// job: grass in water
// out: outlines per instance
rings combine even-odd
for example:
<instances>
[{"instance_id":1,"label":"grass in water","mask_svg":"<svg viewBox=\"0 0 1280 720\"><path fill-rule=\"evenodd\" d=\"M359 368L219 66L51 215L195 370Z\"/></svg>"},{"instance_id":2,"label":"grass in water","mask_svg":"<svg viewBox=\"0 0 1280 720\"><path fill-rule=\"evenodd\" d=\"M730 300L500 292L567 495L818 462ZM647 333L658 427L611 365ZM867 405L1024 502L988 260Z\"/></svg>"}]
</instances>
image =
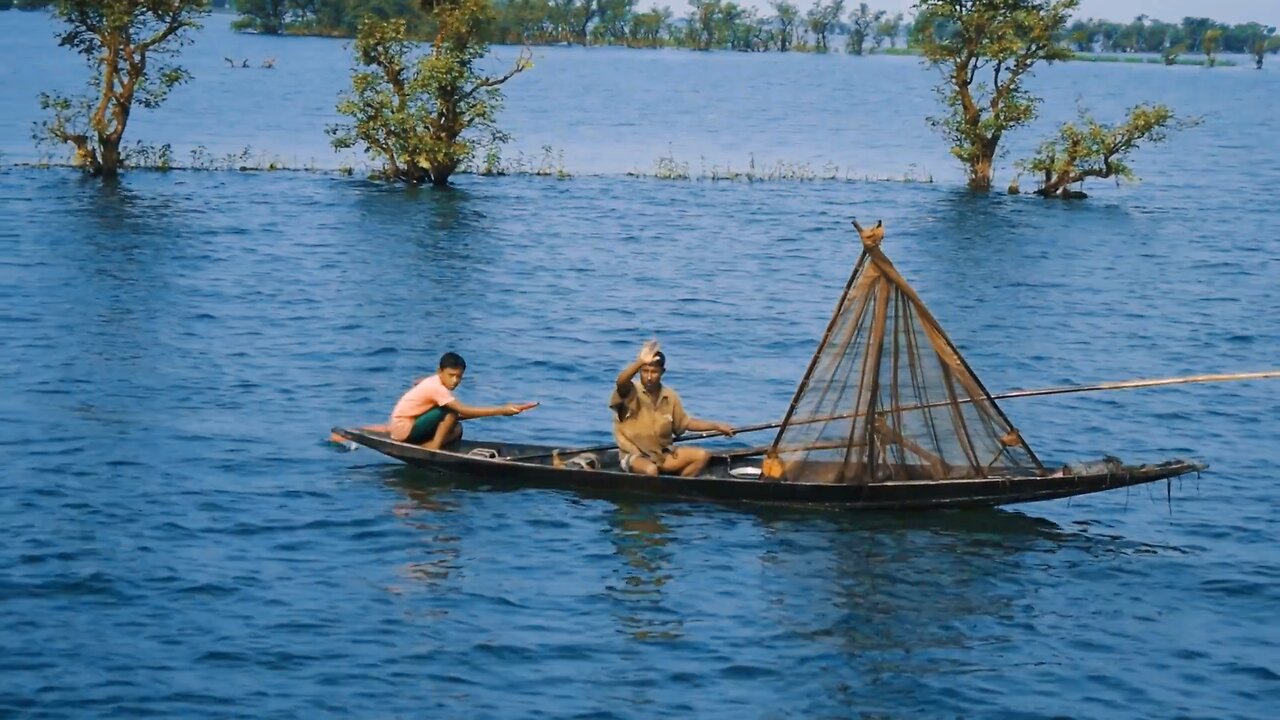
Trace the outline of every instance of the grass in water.
<instances>
[{"instance_id":1,"label":"grass in water","mask_svg":"<svg viewBox=\"0 0 1280 720\"><path fill-rule=\"evenodd\" d=\"M705 157L699 159L699 168L693 171L689 162L677 159L669 149L667 154L656 159L651 170L626 172L625 176L669 180L731 182L879 182L934 183L932 174L912 164L900 175L880 175L864 173L829 162L817 167L809 163L780 160L770 164L759 164L752 153L744 166L708 164ZM360 174L374 180L380 179L380 169L365 163L349 164L344 162L335 168L318 166L314 160L305 165L290 163L277 155L257 151L248 146L237 152L214 154L202 145L190 150L185 162L177 161L170 145L150 146L138 143L128 149L125 170L244 172L278 171L329 174L350 177ZM545 144L537 154L516 153L514 157L504 158L497 148L491 148L458 169L454 175L547 177L564 180L575 176L565 168L564 151ZM44 158L36 162L15 164L11 167L64 168L74 167L70 161Z\"/></svg>"},{"instance_id":2,"label":"grass in water","mask_svg":"<svg viewBox=\"0 0 1280 720\"><path fill-rule=\"evenodd\" d=\"M1083 62L1100 62L1134 64L1168 64L1161 56L1135 55L1124 53L1082 53L1076 52L1071 60ZM1194 66L1207 65L1203 57L1183 57L1179 56L1172 63L1177 65ZM1234 66L1238 63L1228 59L1223 59L1219 57L1216 61L1216 66Z\"/></svg>"},{"instance_id":3,"label":"grass in water","mask_svg":"<svg viewBox=\"0 0 1280 720\"><path fill-rule=\"evenodd\" d=\"M757 164L754 154L749 155L748 162L740 169L730 164L721 165L715 164L708 165L705 158L700 158L700 168L696 173L692 171L688 162L679 160L669 151L666 155L656 158L652 171L632 170L627 176L671 180L684 180L742 182L750 183L788 181L808 182L817 181L933 183L933 176L912 163L901 176L867 174L829 162L817 168L808 163L780 160L772 164Z\"/></svg>"}]
</instances>

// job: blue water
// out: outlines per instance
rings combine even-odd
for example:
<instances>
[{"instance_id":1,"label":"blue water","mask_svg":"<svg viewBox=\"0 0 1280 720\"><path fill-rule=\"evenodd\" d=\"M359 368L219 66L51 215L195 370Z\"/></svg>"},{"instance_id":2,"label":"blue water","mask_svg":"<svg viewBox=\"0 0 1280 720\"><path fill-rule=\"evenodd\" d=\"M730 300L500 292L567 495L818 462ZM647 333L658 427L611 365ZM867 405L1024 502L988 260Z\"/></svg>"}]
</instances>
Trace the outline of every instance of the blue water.
<instances>
[{"instance_id":1,"label":"blue water","mask_svg":"<svg viewBox=\"0 0 1280 720\"><path fill-rule=\"evenodd\" d=\"M1043 459L1067 462L1111 453L1136 462L1186 455L1211 463L1208 473L1163 485L989 512L859 515L455 488L364 451L339 454L321 442L331 424L381 419L407 383L452 348L470 361L462 397L477 404L533 399L543 406L518 418L475 421L469 435L566 444L606 441L608 384L647 336L664 341L672 383L695 415L741 424L780 417L859 249L848 218L885 219L888 249L991 390L1277 367L1280 273L1271 192L1280 178L1275 71L1083 65L1052 67L1038 77L1048 127L1086 95L1102 115L1141 99L1165 101L1208 122L1136 157L1142 185L1093 184L1084 204L966 194L940 140L925 127L932 76L909 59L538 49L534 70L512 82L504 122L527 152L552 144L575 178L459 178L452 191L408 190L320 173L133 172L111 187L60 169L0 168L0 528L0 717L928 717L1269 718L1280 703L1277 445L1280 383L1256 382L1009 401L1003 407ZM342 41L237 37L215 23L189 52L196 79L159 112L137 115L137 138L229 153L244 147L337 168L323 133L348 65ZM28 137L38 90L79 83L76 61L54 47L46 18L0 12L0 151L6 164L38 159ZM669 150L697 166L776 158L890 176L925 167L937 183L847 182L710 183L627 178ZM279 58L276 71L227 69L221 56ZM1030 130L1012 148L1035 145Z\"/></svg>"}]
</instances>

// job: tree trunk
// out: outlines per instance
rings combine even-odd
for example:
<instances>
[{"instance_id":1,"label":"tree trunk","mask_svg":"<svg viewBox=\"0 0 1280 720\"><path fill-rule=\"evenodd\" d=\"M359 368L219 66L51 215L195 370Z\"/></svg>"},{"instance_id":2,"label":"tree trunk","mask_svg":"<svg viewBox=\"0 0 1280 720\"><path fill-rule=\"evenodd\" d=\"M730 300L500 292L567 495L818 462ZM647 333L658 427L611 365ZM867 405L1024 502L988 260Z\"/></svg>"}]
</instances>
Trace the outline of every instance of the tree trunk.
<instances>
[{"instance_id":1,"label":"tree trunk","mask_svg":"<svg viewBox=\"0 0 1280 720\"><path fill-rule=\"evenodd\" d=\"M995 150L994 146L987 146L980 149L979 156L973 160L969 168L969 175L968 186L970 190L988 191L992 188L993 180L993 165Z\"/></svg>"},{"instance_id":2,"label":"tree trunk","mask_svg":"<svg viewBox=\"0 0 1280 720\"><path fill-rule=\"evenodd\" d=\"M120 167L119 139L109 136L100 138L100 162L98 173L103 179L110 179L118 176Z\"/></svg>"},{"instance_id":3,"label":"tree trunk","mask_svg":"<svg viewBox=\"0 0 1280 720\"><path fill-rule=\"evenodd\" d=\"M1043 186L1033 193L1046 198L1073 199L1084 199L1089 196L1082 191L1075 191L1070 189L1070 185L1081 182L1085 179L1085 175L1080 173L1072 173L1068 174L1060 174L1051 178L1047 174Z\"/></svg>"},{"instance_id":4,"label":"tree trunk","mask_svg":"<svg viewBox=\"0 0 1280 720\"><path fill-rule=\"evenodd\" d=\"M455 170L458 162L454 161L432 163L430 170L430 181L433 186L444 186L448 185L448 180Z\"/></svg>"}]
</instances>

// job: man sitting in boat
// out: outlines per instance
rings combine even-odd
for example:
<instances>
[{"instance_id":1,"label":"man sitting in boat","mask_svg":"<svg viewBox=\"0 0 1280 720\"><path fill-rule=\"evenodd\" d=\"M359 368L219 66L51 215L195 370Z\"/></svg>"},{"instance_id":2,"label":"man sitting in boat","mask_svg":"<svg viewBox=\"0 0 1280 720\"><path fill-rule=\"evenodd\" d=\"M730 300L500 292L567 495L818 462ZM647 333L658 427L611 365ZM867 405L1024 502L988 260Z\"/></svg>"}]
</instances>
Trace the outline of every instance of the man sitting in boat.
<instances>
[{"instance_id":1,"label":"man sitting in boat","mask_svg":"<svg viewBox=\"0 0 1280 720\"><path fill-rule=\"evenodd\" d=\"M665 371L665 357L655 340L645 343L636 359L620 372L609 405L614 413L613 428L623 471L647 475L670 474L692 477L701 473L711 457L705 449L692 447L673 448L673 438L687 431L716 431L730 437L733 433L732 427L726 424L689 417L685 412L679 396L673 389L662 384L661 379ZM639 372L639 381L633 380Z\"/></svg>"},{"instance_id":2,"label":"man sitting in boat","mask_svg":"<svg viewBox=\"0 0 1280 720\"><path fill-rule=\"evenodd\" d=\"M462 381L466 366L465 360L455 352L446 352L440 359L436 373L418 382L400 398L393 408L389 424L364 426L363 430L387 433L392 440L421 445L428 449L437 450L460 439L463 435L461 420L492 416L513 416L535 407L538 403L514 403L492 407L474 407L462 403L452 394ZM345 441L340 436L331 435L330 440L337 443Z\"/></svg>"}]
</instances>

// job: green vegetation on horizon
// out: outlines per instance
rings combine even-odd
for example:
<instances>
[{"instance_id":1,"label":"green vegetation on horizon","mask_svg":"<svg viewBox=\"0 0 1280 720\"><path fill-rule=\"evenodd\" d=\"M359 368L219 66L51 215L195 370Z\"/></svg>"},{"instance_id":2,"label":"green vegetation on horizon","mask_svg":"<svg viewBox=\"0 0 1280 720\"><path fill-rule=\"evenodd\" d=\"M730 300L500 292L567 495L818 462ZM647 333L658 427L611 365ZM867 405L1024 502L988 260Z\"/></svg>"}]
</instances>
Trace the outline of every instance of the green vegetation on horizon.
<instances>
[{"instance_id":1,"label":"green vegetation on horizon","mask_svg":"<svg viewBox=\"0 0 1280 720\"><path fill-rule=\"evenodd\" d=\"M770 0L766 11L725 0L686 0L689 9L683 14L666 5L639 10L639 0L494 0L494 21L488 24L481 39L488 43L541 45L556 44L605 45L652 48L673 47L708 50L828 52L831 37L845 37L845 52L904 54L899 42L918 54L923 18L918 11L908 20L862 3L845 7L845 0L815 0L807 10L788 0ZM1166 64L1219 64L1219 54L1249 54L1260 69L1266 55L1280 53L1280 38L1275 27L1256 22L1229 25L1204 17L1186 17L1175 24L1141 15L1126 23L1094 18L1076 19L1055 32L1054 41L1070 48L1083 59L1143 54L1164 56ZM404 19L409 38L430 41L431 28L413 0L211 0L214 9L233 8L240 16L232 23L235 29L265 33L355 37L363 18ZM55 5L55 0L0 0L0 9L39 10ZM1199 63L1180 55L1204 56Z\"/></svg>"},{"instance_id":2,"label":"green vegetation on horizon","mask_svg":"<svg viewBox=\"0 0 1280 720\"><path fill-rule=\"evenodd\" d=\"M613 45L632 47L679 47L702 50L827 52L833 48L829 38L845 36L844 50L851 54L898 51L899 42L918 50L923 19L917 2L915 17L908 21L862 2L846 7L845 0L815 0L807 10L788 0L770 0L767 11L724 0L688 0L684 15L667 5L640 11L638 0L497 0L494 4L495 19L483 38L490 43L542 45L550 44ZM1055 31L1054 41L1078 53L1124 54L1145 53L1204 54L1208 65L1221 53L1261 55L1280 51L1275 28L1255 22L1229 25L1206 18L1184 17L1180 23L1168 23L1142 15L1127 23L1080 18ZM410 0L239 0L235 8L242 14L234 26L257 32L354 36L363 17L404 18L412 38L429 39L429 29L421 21ZM1205 54L1206 36L1215 47Z\"/></svg>"}]
</instances>

